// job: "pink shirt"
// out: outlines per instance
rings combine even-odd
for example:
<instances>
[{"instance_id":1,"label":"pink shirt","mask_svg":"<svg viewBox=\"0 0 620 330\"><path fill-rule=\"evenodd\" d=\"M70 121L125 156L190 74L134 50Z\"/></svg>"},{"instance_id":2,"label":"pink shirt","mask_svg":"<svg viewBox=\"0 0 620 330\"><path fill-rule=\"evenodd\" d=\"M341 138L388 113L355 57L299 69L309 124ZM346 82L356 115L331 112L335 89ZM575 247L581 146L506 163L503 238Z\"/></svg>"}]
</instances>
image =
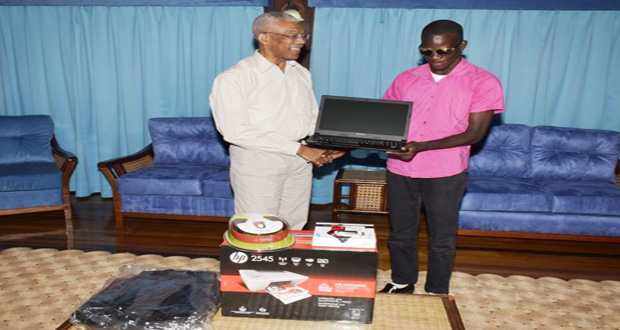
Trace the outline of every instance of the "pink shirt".
<instances>
[{"instance_id":1,"label":"pink shirt","mask_svg":"<svg viewBox=\"0 0 620 330\"><path fill-rule=\"evenodd\" d=\"M401 73L394 81L384 95L383 99L410 101L414 102L408 140L420 142L439 139L458 134L464 132L469 125L469 113L493 110L497 113L504 111L504 99L500 81L491 73L472 64L462 58L458 65L445 77L437 83L433 80L429 64L424 64ZM388 170L399 175L416 178L431 178L446 177L458 174L466 170L468 166L470 153L470 145L452 148L419 152L411 161L404 161L396 157L389 157L387 164Z\"/></svg>"}]
</instances>

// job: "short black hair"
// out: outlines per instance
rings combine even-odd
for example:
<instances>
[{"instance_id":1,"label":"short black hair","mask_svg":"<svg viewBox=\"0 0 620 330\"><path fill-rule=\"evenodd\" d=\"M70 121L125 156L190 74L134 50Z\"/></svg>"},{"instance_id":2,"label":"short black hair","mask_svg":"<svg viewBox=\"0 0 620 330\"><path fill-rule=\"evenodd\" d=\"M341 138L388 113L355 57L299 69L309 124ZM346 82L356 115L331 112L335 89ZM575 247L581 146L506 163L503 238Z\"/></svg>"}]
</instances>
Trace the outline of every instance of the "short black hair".
<instances>
[{"instance_id":1,"label":"short black hair","mask_svg":"<svg viewBox=\"0 0 620 330\"><path fill-rule=\"evenodd\" d=\"M438 35L443 35L450 34L455 36L458 40L463 41L463 30L462 26L458 23L450 20L438 20L432 22L425 26L422 31L421 38L424 39L429 36Z\"/></svg>"}]
</instances>

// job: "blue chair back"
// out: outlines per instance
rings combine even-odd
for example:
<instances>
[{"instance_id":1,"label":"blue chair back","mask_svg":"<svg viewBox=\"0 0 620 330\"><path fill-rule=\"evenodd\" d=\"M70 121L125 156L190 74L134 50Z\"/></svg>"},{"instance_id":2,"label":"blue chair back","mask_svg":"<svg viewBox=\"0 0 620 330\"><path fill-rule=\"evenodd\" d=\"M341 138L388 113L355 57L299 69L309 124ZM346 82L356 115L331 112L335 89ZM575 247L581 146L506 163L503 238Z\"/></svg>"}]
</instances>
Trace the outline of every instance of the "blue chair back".
<instances>
[{"instance_id":1,"label":"blue chair back","mask_svg":"<svg viewBox=\"0 0 620 330\"><path fill-rule=\"evenodd\" d=\"M620 153L620 133L615 131L545 126L540 126L533 129L532 142L532 177L542 179L588 181L598 181L615 182L615 169Z\"/></svg>"},{"instance_id":2,"label":"blue chair back","mask_svg":"<svg viewBox=\"0 0 620 330\"><path fill-rule=\"evenodd\" d=\"M27 115L23 116L0 116L0 164L9 164L47 162L55 162L54 158L52 154L50 142L53 136L54 129L53 122L50 116L46 115Z\"/></svg>"},{"instance_id":3,"label":"blue chair back","mask_svg":"<svg viewBox=\"0 0 620 330\"><path fill-rule=\"evenodd\" d=\"M472 154L469 164L469 172L472 175L489 176L506 176L523 178L527 178L530 173L530 148L532 132L532 128L525 125L515 124L505 124L491 127L490 132L483 142L472 147Z\"/></svg>"},{"instance_id":4,"label":"blue chair back","mask_svg":"<svg viewBox=\"0 0 620 330\"><path fill-rule=\"evenodd\" d=\"M152 140L154 153L154 161L155 165L184 165L229 166L230 162L228 154L227 146L217 131L211 117L172 117L170 118L153 118L149 120L149 128Z\"/></svg>"}]
</instances>

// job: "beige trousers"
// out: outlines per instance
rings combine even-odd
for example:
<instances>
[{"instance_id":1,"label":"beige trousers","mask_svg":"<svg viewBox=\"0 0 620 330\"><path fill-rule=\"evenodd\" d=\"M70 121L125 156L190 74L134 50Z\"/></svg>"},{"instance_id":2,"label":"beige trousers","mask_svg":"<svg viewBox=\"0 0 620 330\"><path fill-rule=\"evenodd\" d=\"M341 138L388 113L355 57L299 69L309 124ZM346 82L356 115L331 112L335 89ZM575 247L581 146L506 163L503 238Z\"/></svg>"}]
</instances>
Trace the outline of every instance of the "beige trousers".
<instances>
[{"instance_id":1,"label":"beige trousers","mask_svg":"<svg viewBox=\"0 0 620 330\"><path fill-rule=\"evenodd\" d=\"M231 168L230 177L234 194L235 214L258 213L267 213L276 215L286 220L294 231L302 229L307 222L311 192L312 176L312 166L299 156L289 156L271 153L248 150L232 145L230 149Z\"/></svg>"}]
</instances>

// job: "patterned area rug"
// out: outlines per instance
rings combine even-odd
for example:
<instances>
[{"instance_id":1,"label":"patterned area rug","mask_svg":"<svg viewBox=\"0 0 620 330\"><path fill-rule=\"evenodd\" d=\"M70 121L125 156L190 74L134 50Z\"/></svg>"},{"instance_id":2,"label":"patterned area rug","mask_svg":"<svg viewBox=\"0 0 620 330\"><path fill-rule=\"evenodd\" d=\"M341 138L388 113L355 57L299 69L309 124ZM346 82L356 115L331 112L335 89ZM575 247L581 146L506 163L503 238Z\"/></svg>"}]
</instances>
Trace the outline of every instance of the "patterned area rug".
<instances>
[{"instance_id":1,"label":"patterned area rug","mask_svg":"<svg viewBox=\"0 0 620 330\"><path fill-rule=\"evenodd\" d=\"M107 252L85 252L78 250L61 251L50 249L12 248L0 252L0 296L3 300L0 306L0 329L20 330L25 329L52 330L65 321L79 303L97 292L109 277L117 273L122 265L143 265L192 270L219 270L219 262L211 258L164 257L155 255L138 256L127 253L111 254ZM464 323L467 329L603 329L607 330L620 329L620 282L612 281L562 280L548 277L536 279L522 276L503 277L487 274L474 276L456 271L453 276L451 288ZM379 271L377 287L382 287L390 278L390 271ZM416 292L423 292L423 281L416 285ZM424 279L426 274L422 272L419 278Z\"/></svg>"}]
</instances>

